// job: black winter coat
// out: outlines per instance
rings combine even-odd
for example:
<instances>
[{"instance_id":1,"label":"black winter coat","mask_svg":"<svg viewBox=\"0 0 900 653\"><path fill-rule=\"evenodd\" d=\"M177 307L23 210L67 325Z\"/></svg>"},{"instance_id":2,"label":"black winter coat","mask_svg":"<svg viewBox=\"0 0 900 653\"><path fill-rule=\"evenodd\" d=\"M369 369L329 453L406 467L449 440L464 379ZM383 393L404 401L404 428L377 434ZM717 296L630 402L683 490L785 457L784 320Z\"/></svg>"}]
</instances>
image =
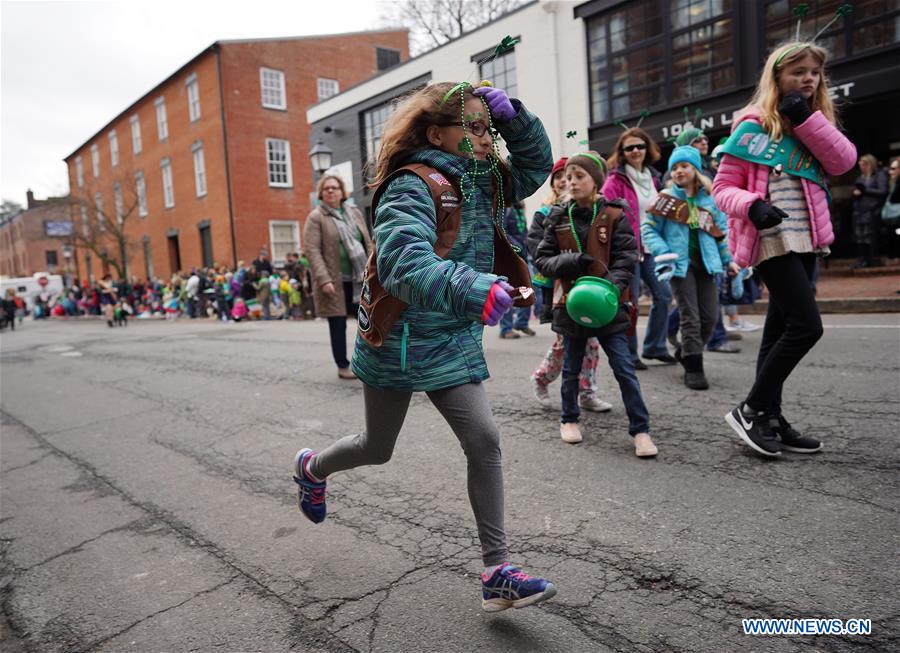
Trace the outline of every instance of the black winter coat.
<instances>
[{"instance_id":1,"label":"black winter coat","mask_svg":"<svg viewBox=\"0 0 900 653\"><path fill-rule=\"evenodd\" d=\"M552 279L576 279L586 275L579 263L580 252L561 252L556 240L555 233L556 226L568 224L568 209L572 201L562 205L554 205L545 221L543 237L537 248L535 266L545 276ZM638 258L637 242L627 217L624 213L617 222L613 232L608 265L609 271L606 278L613 282L623 295L631 283ZM586 328L575 322L564 308L553 308L552 330L567 336L581 338L606 336L626 331L630 326L630 305L620 303L618 312L611 323L599 329ZM584 244L587 240L593 209L574 207L572 213L579 240ZM602 203L597 212L602 212L606 205ZM617 207L618 202L609 204Z\"/></svg>"}]
</instances>

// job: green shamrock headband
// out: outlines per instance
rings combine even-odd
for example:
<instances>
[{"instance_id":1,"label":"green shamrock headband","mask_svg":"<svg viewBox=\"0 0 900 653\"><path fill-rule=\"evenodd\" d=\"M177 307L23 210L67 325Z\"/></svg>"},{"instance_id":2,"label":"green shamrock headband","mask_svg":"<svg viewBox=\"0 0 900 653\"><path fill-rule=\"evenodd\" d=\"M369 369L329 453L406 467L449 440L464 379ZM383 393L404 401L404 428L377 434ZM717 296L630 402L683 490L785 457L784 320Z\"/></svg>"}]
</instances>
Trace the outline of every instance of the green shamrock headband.
<instances>
[{"instance_id":1,"label":"green shamrock headband","mask_svg":"<svg viewBox=\"0 0 900 653\"><path fill-rule=\"evenodd\" d=\"M779 66L785 58L794 53L807 47L810 43L814 43L838 19L847 15L853 11L853 5L849 3L842 4L837 10L832 18L824 27L820 29L810 41L806 42L802 42L800 38L800 31L802 20L809 11L809 5L806 3L800 3L793 9L793 14L797 19L795 38L796 43L787 48L775 61L775 67Z\"/></svg>"},{"instance_id":2,"label":"green shamrock headband","mask_svg":"<svg viewBox=\"0 0 900 653\"><path fill-rule=\"evenodd\" d=\"M592 160L599 165L606 175L607 170L606 166L603 160L595 155L589 152L580 152L573 155L568 158L572 159L576 157L583 156Z\"/></svg>"}]
</instances>

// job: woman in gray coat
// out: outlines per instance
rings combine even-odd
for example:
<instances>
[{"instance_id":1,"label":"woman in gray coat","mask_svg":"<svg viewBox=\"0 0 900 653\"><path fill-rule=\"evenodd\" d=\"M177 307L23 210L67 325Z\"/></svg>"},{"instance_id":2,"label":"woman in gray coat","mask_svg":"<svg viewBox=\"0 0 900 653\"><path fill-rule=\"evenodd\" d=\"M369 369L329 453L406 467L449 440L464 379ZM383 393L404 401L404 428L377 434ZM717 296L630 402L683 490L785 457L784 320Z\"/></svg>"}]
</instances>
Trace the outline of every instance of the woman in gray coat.
<instances>
[{"instance_id":1,"label":"woman in gray coat","mask_svg":"<svg viewBox=\"0 0 900 653\"><path fill-rule=\"evenodd\" d=\"M317 193L320 203L307 217L304 230L305 247L313 279L313 290L316 315L328 319L332 352L338 371L338 376L343 379L355 379L347 357L346 332L346 317L354 313L365 272L368 254L371 250L371 239L362 214L356 207L346 204L347 194L343 180L335 175L324 175L317 184Z\"/></svg>"},{"instance_id":2,"label":"woman in gray coat","mask_svg":"<svg viewBox=\"0 0 900 653\"><path fill-rule=\"evenodd\" d=\"M854 241L858 249L859 260L854 267L872 267L875 263L875 246L879 236L881 210L888 195L888 175L884 169L879 167L874 155L867 154L860 157L859 164L861 174L855 181L853 193L853 209L852 218Z\"/></svg>"}]
</instances>

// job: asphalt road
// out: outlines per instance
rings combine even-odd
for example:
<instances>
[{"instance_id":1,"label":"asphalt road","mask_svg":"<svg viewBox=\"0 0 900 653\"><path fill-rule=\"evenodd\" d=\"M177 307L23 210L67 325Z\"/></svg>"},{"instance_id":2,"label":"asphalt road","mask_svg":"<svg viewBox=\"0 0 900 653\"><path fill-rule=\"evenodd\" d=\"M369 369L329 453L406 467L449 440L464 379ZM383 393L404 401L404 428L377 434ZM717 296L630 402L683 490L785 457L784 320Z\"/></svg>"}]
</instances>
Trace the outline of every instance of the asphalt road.
<instances>
[{"instance_id":1,"label":"asphalt road","mask_svg":"<svg viewBox=\"0 0 900 653\"><path fill-rule=\"evenodd\" d=\"M489 329L485 341L493 377L486 385L503 437L507 526L514 563L553 580L560 594L540 607L485 615L480 609L479 550L465 490L465 461L456 439L425 396L415 396L392 462L335 475L329 485L329 519L316 527L299 514L291 474L292 455L302 445L317 449L363 426L361 386L337 379L323 322L230 324L194 321L139 323L111 330L99 321L30 324L3 336L0 348L0 463L0 586L2 593L0 644L5 652L28 651L564 651L895 651L900 649L900 576L898 562L900 494L900 317L893 315L825 315L825 337L794 375L786 392L787 415L796 426L825 440L823 453L758 459L728 430L722 415L743 397L750 381L760 333L744 337L742 354L707 356L710 392L687 391L676 368L655 366L640 375L660 456L655 461L634 458L620 398L602 361L600 385L614 412L584 418L585 443L573 447L558 440L558 414L542 410L531 399L528 375L553 338L547 326L534 338L502 341ZM749 636L741 633L742 617L872 619L871 636Z\"/></svg>"}]
</instances>

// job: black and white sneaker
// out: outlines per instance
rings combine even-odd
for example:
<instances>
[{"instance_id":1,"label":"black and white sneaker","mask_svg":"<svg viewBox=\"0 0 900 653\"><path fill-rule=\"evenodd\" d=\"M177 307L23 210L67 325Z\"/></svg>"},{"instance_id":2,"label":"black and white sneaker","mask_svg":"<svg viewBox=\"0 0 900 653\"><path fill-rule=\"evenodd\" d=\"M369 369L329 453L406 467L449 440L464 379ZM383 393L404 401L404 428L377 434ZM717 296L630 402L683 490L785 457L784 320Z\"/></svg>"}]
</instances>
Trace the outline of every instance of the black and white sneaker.
<instances>
[{"instance_id":1,"label":"black and white sneaker","mask_svg":"<svg viewBox=\"0 0 900 653\"><path fill-rule=\"evenodd\" d=\"M780 442L782 450L799 453L814 453L822 450L822 443L813 437L805 436L795 430L780 413L777 417L771 417L769 423L771 429Z\"/></svg>"},{"instance_id":2,"label":"black and white sneaker","mask_svg":"<svg viewBox=\"0 0 900 653\"><path fill-rule=\"evenodd\" d=\"M751 416L746 416L742 410L745 404L741 403L725 416L725 420L746 444L762 455L769 457L780 457L782 446L776 438L769 423L770 417L761 413Z\"/></svg>"}]
</instances>

